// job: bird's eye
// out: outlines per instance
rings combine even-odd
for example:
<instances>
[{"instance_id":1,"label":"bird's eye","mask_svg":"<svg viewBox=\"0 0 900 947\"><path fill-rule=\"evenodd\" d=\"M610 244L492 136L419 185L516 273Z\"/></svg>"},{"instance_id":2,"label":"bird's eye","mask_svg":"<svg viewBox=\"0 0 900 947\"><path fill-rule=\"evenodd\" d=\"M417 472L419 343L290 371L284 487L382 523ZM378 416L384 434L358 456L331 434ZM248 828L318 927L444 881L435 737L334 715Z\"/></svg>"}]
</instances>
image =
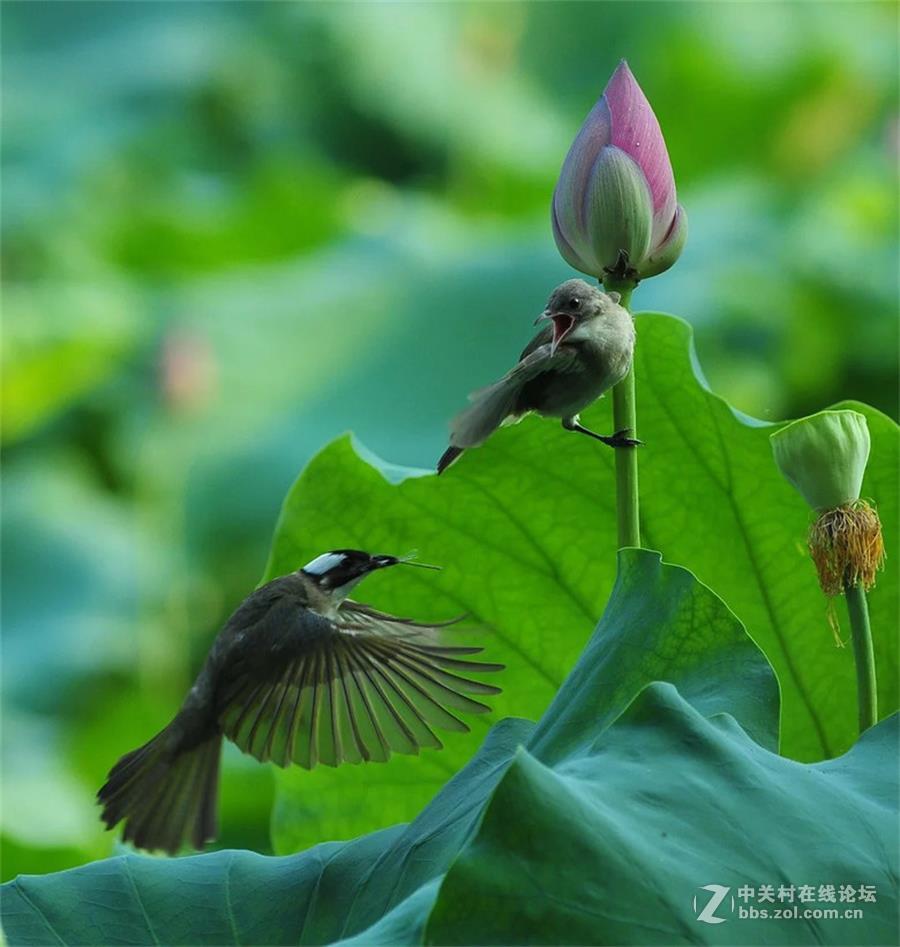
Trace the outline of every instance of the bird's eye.
<instances>
[{"instance_id":1,"label":"bird's eye","mask_svg":"<svg viewBox=\"0 0 900 947\"><path fill-rule=\"evenodd\" d=\"M576 309L580 308L581 300L577 297L573 297L571 300L571 308Z\"/></svg>"}]
</instances>

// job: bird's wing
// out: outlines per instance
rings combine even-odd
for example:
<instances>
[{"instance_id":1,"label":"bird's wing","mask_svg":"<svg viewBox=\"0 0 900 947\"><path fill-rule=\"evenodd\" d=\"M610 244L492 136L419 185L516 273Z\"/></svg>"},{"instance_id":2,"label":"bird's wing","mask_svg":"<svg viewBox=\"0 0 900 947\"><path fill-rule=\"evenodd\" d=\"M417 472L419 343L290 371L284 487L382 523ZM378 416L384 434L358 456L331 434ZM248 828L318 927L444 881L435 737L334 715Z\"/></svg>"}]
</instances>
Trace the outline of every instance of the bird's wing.
<instances>
[{"instance_id":1,"label":"bird's wing","mask_svg":"<svg viewBox=\"0 0 900 947\"><path fill-rule=\"evenodd\" d=\"M332 621L286 599L276 604L259 625L246 629L223 664L218 692L218 719L224 733L244 751L262 761L271 760L283 767L293 762L305 767L387 759L392 752L416 754L421 746L442 747L434 728L459 731L470 729L451 710L476 713L487 712L491 708L466 694L493 695L501 690L463 675L500 670L503 666L462 659L483 649L446 646L438 643L438 625L426 625L400 619L356 603L347 603Z\"/></svg>"},{"instance_id":2,"label":"bird's wing","mask_svg":"<svg viewBox=\"0 0 900 947\"><path fill-rule=\"evenodd\" d=\"M565 372L578 368L577 351L571 346L561 346L552 354L549 341L537 346L498 381L491 385L470 394L470 406L454 418L451 424L451 446L464 448L477 446L484 442L499 426L522 415L516 409L518 396L524 385L546 371Z\"/></svg>"},{"instance_id":3,"label":"bird's wing","mask_svg":"<svg viewBox=\"0 0 900 947\"><path fill-rule=\"evenodd\" d=\"M398 637L406 639L415 639L421 644L438 644L440 639L440 630L458 623L464 619L465 615L441 622L422 623L409 618L403 618L380 611L369 605L346 598L338 608L341 624L350 630L363 631L370 631L386 637ZM475 653L483 649L477 648L470 653Z\"/></svg>"},{"instance_id":4,"label":"bird's wing","mask_svg":"<svg viewBox=\"0 0 900 947\"><path fill-rule=\"evenodd\" d=\"M520 355L520 361L523 360L538 348L544 345L549 345L553 337L553 324L548 322L532 339L525 348Z\"/></svg>"},{"instance_id":5,"label":"bird's wing","mask_svg":"<svg viewBox=\"0 0 900 947\"><path fill-rule=\"evenodd\" d=\"M550 340L541 341L538 335L523 352L519 362L497 382L471 393L469 397L471 401L479 401L487 394L501 386L511 389L517 389L545 371L549 370L565 372L577 366L577 352L573 346L562 345L552 354Z\"/></svg>"},{"instance_id":6,"label":"bird's wing","mask_svg":"<svg viewBox=\"0 0 900 947\"><path fill-rule=\"evenodd\" d=\"M553 353L549 340L538 343L541 336L537 336L526 348L518 362L504 375L501 382L512 383L517 387L526 384L545 371L566 372L578 365L578 353L572 345L562 345Z\"/></svg>"}]
</instances>

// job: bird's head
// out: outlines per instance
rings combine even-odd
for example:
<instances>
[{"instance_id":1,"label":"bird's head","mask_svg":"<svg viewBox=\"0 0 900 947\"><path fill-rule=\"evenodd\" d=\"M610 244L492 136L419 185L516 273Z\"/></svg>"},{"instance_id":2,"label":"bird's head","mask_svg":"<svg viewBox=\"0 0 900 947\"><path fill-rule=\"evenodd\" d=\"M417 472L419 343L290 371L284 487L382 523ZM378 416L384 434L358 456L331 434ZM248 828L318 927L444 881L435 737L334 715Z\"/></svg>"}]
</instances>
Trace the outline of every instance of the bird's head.
<instances>
[{"instance_id":1,"label":"bird's head","mask_svg":"<svg viewBox=\"0 0 900 947\"><path fill-rule=\"evenodd\" d=\"M578 327L607 314L618 305L620 298L618 293L612 292L608 294L578 278L568 280L554 289L549 298L546 308L534 321L553 320L553 334L551 346L552 354L566 338L578 339Z\"/></svg>"},{"instance_id":2,"label":"bird's head","mask_svg":"<svg viewBox=\"0 0 900 947\"><path fill-rule=\"evenodd\" d=\"M342 599L348 595L352 588L373 571L400 564L405 564L434 569L438 567L412 561L412 556L400 557L381 554L372 555L364 551L349 549L340 549L321 554L299 570L321 590L329 595L335 601Z\"/></svg>"}]
</instances>

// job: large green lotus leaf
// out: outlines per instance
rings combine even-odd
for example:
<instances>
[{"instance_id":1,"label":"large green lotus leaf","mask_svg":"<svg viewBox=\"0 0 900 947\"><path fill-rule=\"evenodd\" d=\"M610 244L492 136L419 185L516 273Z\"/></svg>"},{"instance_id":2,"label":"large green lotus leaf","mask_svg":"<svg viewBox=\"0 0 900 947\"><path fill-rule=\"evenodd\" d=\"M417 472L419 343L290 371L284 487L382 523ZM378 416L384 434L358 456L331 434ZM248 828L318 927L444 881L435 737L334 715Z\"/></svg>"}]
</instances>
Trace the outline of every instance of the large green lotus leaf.
<instances>
[{"instance_id":1,"label":"large green lotus leaf","mask_svg":"<svg viewBox=\"0 0 900 947\"><path fill-rule=\"evenodd\" d=\"M652 553L625 550L608 608L579 661L493 793L475 835L449 867L426 925L426 944L735 944L877 944L897 942L897 845L898 822L897 714L867 733L844 757L816 764L800 764L774 753L778 695L770 668L723 602L681 568L661 564ZM814 885L814 902L796 902L800 908L863 908L860 918L740 918L738 908L773 908L755 899L760 885ZM875 903L819 903L818 885L874 886ZM639 663L644 674L659 677L622 703L616 697L618 672ZM713 924L697 919L712 894L702 888L712 883L728 889ZM671 660L693 644L702 654L672 683Z\"/></svg>"},{"instance_id":2,"label":"large green lotus leaf","mask_svg":"<svg viewBox=\"0 0 900 947\"><path fill-rule=\"evenodd\" d=\"M668 683L651 684L593 747L584 747L549 766L527 749L521 749L494 793L475 839L465 848L446 876L426 928L426 944L897 944L897 718L896 714L865 734L846 756L817 764L798 764L758 746L727 713L705 717ZM875 901L840 902L841 885L871 886ZM570 741L566 721L549 720L544 745ZM727 889L709 924L698 918L712 896L709 884ZM807 916L775 918L774 909L795 907ZM774 886L774 903L756 900L762 885ZM794 905L779 897L779 886L795 886ZM834 885L835 903L821 899L819 885ZM740 917L740 908L767 912L768 916ZM845 917L847 908L862 914Z\"/></svg>"},{"instance_id":3,"label":"large green lotus leaf","mask_svg":"<svg viewBox=\"0 0 900 947\"><path fill-rule=\"evenodd\" d=\"M493 701L497 714L538 718L573 665L608 597L615 573L614 452L543 419L531 418L498 433L482 448L469 452L442 477L409 475L360 456L348 437L338 440L313 459L288 496L275 537L267 577L291 571L323 550L351 546L394 554L417 548L422 560L444 564L442 574L399 568L371 577L360 590L361 596L381 607L422 618L470 613L489 660L504 661L503 694ZM642 527L645 544L689 568L727 601L776 668L783 693L782 752L799 760L816 760L843 752L856 738L855 680L851 649L834 647L823 598L804 548L810 512L774 466L767 437L774 427L737 414L698 379L688 324L669 315L639 315L637 373L641 450ZM491 719L473 718L470 736L449 735L444 750L365 769L364 778L351 768L281 773L273 836L277 852L295 851L323 837L346 837L413 816L474 751ZM864 489L881 507L889 553L897 548L897 425L868 406L853 405L869 419L873 449ZM896 572L888 570L870 596L883 715L897 707ZM594 430L611 430L609 399L604 399L583 416Z\"/></svg>"}]
</instances>

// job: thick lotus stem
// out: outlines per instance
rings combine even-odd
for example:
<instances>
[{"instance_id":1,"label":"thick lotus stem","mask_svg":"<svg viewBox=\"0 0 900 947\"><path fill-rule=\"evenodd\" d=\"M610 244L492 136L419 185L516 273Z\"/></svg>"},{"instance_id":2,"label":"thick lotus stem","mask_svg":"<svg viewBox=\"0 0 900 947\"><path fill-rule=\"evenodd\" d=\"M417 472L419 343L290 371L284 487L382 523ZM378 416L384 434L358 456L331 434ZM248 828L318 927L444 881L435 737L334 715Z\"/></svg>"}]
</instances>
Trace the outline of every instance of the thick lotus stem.
<instances>
[{"instance_id":1,"label":"thick lotus stem","mask_svg":"<svg viewBox=\"0 0 900 947\"><path fill-rule=\"evenodd\" d=\"M617 542L619 547L641 547L638 481L638 457L636 448L623 448L615 450L617 523ZM632 364L626 377L614 387L612 393L614 424L616 430L628 430L630 437L637 438L636 403L634 369ZM630 311L630 300L634 285L633 281L618 281L609 276L603 285L607 291L614 290L621 294L620 304Z\"/></svg>"},{"instance_id":2,"label":"thick lotus stem","mask_svg":"<svg viewBox=\"0 0 900 947\"><path fill-rule=\"evenodd\" d=\"M861 734L878 721L876 673L873 645L870 626L866 593L862 585L847 586L844 594L850 621L856 668L859 730Z\"/></svg>"}]
</instances>

